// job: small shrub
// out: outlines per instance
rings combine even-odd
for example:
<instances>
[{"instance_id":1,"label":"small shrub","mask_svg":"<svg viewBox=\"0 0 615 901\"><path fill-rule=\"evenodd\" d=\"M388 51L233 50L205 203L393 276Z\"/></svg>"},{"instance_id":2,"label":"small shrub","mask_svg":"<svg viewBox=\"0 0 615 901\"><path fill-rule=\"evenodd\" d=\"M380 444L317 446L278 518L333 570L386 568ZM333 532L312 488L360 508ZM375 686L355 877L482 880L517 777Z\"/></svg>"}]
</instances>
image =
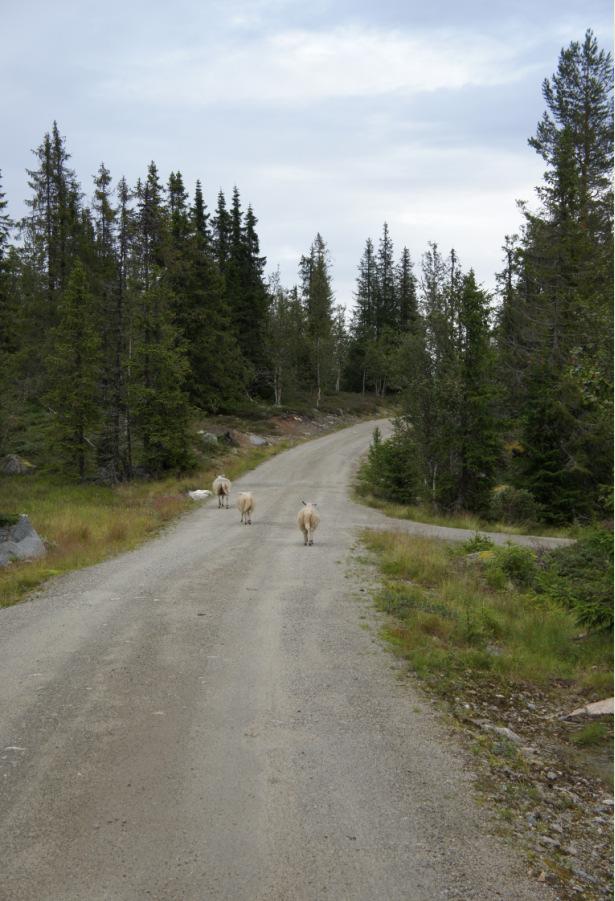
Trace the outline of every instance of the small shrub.
<instances>
[{"instance_id":1,"label":"small shrub","mask_svg":"<svg viewBox=\"0 0 615 901\"><path fill-rule=\"evenodd\" d=\"M525 489L518 489L508 485L503 485L493 490L490 501L489 515L493 520L516 524L526 525L537 522L540 518L540 506L531 493Z\"/></svg>"},{"instance_id":2,"label":"small shrub","mask_svg":"<svg viewBox=\"0 0 615 901\"><path fill-rule=\"evenodd\" d=\"M494 548L494 544L490 539L485 536L480 534L477 532L473 537L464 542L461 546L462 549L465 554L469 554L484 551L488 551Z\"/></svg>"},{"instance_id":3,"label":"small shrub","mask_svg":"<svg viewBox=\"0 0 615 901\"><path fill-rule=\"evenodd\" d=\"M596 529L570 546L551 551L545 558L545 566L538 579L537 591L571 610L579 624L592 630L613 629L613 535L604 529Z\"/></svg>"},{"instance_id":4,"label":"small shrub","mask_svg":"<svg viewBox=\"0 0 615 901\"><path fill-rule=\"evenodd\" d=\"M529 587L534 583L537 573L537 564L535 554L527 548L516 545L508 545L496 549L494 559L495 563L508 577L515 584L522 587Z\"/></svg>"}]
</instances>

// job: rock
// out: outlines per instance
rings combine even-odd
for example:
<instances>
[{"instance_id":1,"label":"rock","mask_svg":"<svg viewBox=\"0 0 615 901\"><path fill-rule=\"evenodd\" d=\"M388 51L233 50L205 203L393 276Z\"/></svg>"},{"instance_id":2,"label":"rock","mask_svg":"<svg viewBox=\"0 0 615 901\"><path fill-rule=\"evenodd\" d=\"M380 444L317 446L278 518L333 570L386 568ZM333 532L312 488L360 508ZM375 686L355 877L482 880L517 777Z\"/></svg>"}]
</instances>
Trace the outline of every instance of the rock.
<instances>
[{"instance_id":1,"label":"rock","mask_svg":"<svg viewBox=\"0 0 615 901\"><path fill-rule=\"evenodd\" d=\"M217 445L218 441L218 436L210 432L200 431L198 433L200 437L204 444L209 445Z\"/></svg>"},{"instance_id":2,"label":"rock","mask_svg":"<svg viewBox=\"0 0 615 901\"><path fill-rule=\"evenodd\" d=\"M507 739L515 744L521 744L523 740L517 733L506 727L496 726L490 723L482 723L481 727L484 731L496 734Z\"/></svg>"},{"instance_id":3,"label":"rock","mask_svg":"<svg viewBox=\"0 0 615 901\"><path fill-rule=\"evenodd\" d=\"M222 441L232 447L240 447L242 443L241 439L242 437L238 431L233 429L229 429L224 433L222 437Z\"/></svg>"},{"instance_id":4,"label":"rock","mask_svg":"<svg viewBox=\"0 0 615 901\"><path fill-rule=\"evenodd\" d=\"M206 489L198 489L187 492L189 497L193 500L198 501L203 500L211 496L212 492Z\"/></svg>"},{"instance_id":5,"label":"rock","mask_svg":"<svg viewBox=\"0 0 615 901\"><path fill-rule=\"evenodd\" d=\"M3 460L0 469L3 474L12 475L20 475L32 473L36 467L35 465L17 455L9 454Z\"/></svg>"},{"instance_id":6,"label":"rock","mask_svg":"<svg viewBox=\"0 0 615 901\"><path fill-rule=\"evenodd\" d=\"M248 437L250 444L254 446L265 446L270 443L265 439L263 437L252 434L249 434Z\"/></svg>"},{"instance_id":7,"label":"rock","mask_svg":"<svg viewBox=\"0 0 615 901\"><path fill-rule=\"evenodd\" d=\"M46 552L45 546L25 514L21 514L17 523L0 526L0 565L6 565L13 560L19 560L36 558L44 556Z\"/></svg>"},{"instance_id":8,"label":"rock","mask_svg":"<svg viewBox=\"0 0 615 901\"><path fill-rule=\"evenodd\" d=\"M584 707L579 708L564 716L561 718L566 719L571 717L584 715L593 716L614 715L615 698L611 697L606 699L589 704Z\"/></svg>"},{"instance_id":9,"label":"rock","mask_svg":"<svg viewBox=\"0 0 615 901\"><path fill-rule=\"evenodd\" d=\"M561 847L560 843L556 840L544 835L540 835L538 839L540 843L549 847L555 848L559 848Z\"/></svg>"},{"instance_id":10,"label":"rock","mask_svg":"<svg viewBox=\"0 0 615 901\"><path fill-rule=\"evenodd\" d=\"M596 884L598 880L593 876L589 874L576 865L572 865L571 868L572 872L579 878L586 882L588 882L591 884Z\"/></svg>"}]
</instances>

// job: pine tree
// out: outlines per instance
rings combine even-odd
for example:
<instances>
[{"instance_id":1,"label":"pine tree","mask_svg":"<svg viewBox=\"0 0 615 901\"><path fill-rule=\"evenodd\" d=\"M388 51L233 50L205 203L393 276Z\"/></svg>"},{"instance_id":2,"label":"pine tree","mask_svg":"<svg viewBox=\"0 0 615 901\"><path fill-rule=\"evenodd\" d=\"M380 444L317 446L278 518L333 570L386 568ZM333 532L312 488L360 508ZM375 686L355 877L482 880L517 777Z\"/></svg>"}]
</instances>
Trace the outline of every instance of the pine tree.
<instances>
[{"instance_id":1,"label":"pine tree","mask_svg":"<svg viewBox=\"0 0 615 901\"><path fill-rule=\"evenodd\" d=\"M417 292L417 281L413 271L413 266L408 248L404 247L402 251L401 258L396 271L396 285L395 292L397 299L398 313L397 328L402 332L412 332L415 328L419 318Z\"/></svg>"},{"instance_id":2,"label":"pine tree","mask_svg":"<svg viewBox=\"0 0 615 901\"><path fill-rule=\"evenodd\" d=\"M239 191L235 186L230 215L230 248L225 273L228 305L230 309L234 331L243 356L252 368L252 381L255 387L263 386L269 365L264 353L264 341L269 301L264 280L265 258L260 256L259 240L256 231L257 220L250 205L244 215L242 211Z\"/></svg>"},{"instance_id":3,"label":"pine tree","mask_svg":"<svg viewBox=\"0 0 615 901\"><path fill-rule=\"evenodd\" d=\"M366 242L365 249L359 264L359 270L355 295L355 305L350 330L352 340L349 350L349 379L353 388L365 394L367 383L367 363L370 345L375 339L375 304L376 282L376 264L373 243L369 237Z\"/></svg>"},{"instance_id":4,"label":"pine tree","mask_svg":"<svg viewBox=\"0 0 615 901\"><path fill-rule=\"evenodd\" d=\"M177 330L173 325L170 311L171 295L161 274L155 274L150 286L144 294L136 317L138 333L148 335L147 343L142 340L136 344L133 359L133 377L131 387L131 398L136 432L142 442L141 465L147 473L156 474L171 470L182 470L192 461L188 442L189 406L184 389L188 366Z\"/></svg>"},{"instance_id":5,"label":"pine tree","mask_svg":"<svg viewBox=\"0 0 615 901\"><path fill-rule=\"evenodd\" d=\"M323 239L318 232L311 246L309 256L302 256L299 264L302 301L306 312L308 336L311 348L312 370L316 392L316 405L318 409L322 395L329 385L332 373L332 324L333 293L331 284L329 252Z\"/></svg>"},{"instance_id":6,"label":"pine tree","mask_svg":"<svg viewBox=\"0 0 615 901\"><path fill-rule=\"evenodd\" d=\"M197 179L193 206L191 212L194 230L200 237L205 245L209 246L211 239L209 227L210 215L206 212L207 208L204 200L201 182Z\"/></svg>"},{"instance_id":7,"label":"pine tree","mask_svg":"<svg viewBox=\"0 0 615 901\"><path fill-rule=\"evenodd\" d=\"M148 473L158 473L171 469L179 469L190 460L187 431L189 408L185 387L188 366L185 347L174 321L173 311L175 300L171 287L167 265L172 259L171 225L164 204L164 192L160 182L156 165L151 162L145 183L138 183L135 192L137 207L131 258L131 276L134 294L132 306L132 342L130 366L129 405L132 412L132 434L138 437L141 444L141 464ZM183 189L176 181L176 202Z\"/></svg>"},{"instance_id":8,"label":"pine tree","mask_svg":"<svg viewBox=\"0 0 615 901\"><path fill-rule=\"evenodd\" d=\"M81 479L85 476L94 443L91 437L97 428L99 419L100 338L95 325L96 319L95 301L89 289L85 269L77 259L58 305L58 322L53 334L53 348L49 363L50 383L47 397L55 415L52 426L55 443L66 467L77 472Z\"/></svg>"},{"instance_id":9,"label":"pine tree","mask_svg":"<svg viewBox=\"0 0 615 901\"><path fill-rule=\"evenodd\" d=\"M604 443L612 398L612 271L613 247L611 171L613 154L612 123L612 79L610 55L598 50L594 36L588 32L582 45L575 42L561 52L557 73L542 85L547 109L530 144L546 161L545 183L538 189L543 208L537 213L525 212L517 286L507 300L507 320L513 319L524 355L520 385L519 417L524 458L517 467L521 486L538 490L546 513L563 517L562 497L567 496L569 517L596 505L605 485L611 482L611 465L605 462ZM547 476L548 466L562 463L563 448L570 489L565 491L558 477ZM545 418L545 428L542 432L537 418L541 410Z\"/></svg>"},{"instance_id":10,"label":"pine tree","mask_svg":"<svg viewBox=\"0 0 615 901\"><path fill-rule=\"evenodd\" d=\"M212 221L213 243L215 257L222 273L225 274L230 254L231 232L231 218L226 206L226 202L224 194L221 189L218 194L216 211Z\"/></svg>"},{"instance_id":11,"label":"pine tree","mask_svg":"<svg viewBox=\"0 0 615 901\"><path fill-rule=\"evenodd\" d=\"M112 181L110 171L102 163L94 179L93 218L94 238L92 243L94 252L89 267L91 284L98 303L98 322L100 328L102 365L101 370L100 402L102 423L97 445L97 458L101 473L110 481L122 479L125 475L122 441L123 373L122 369L124 340L122 310L117 298L120 290L116 245L116 228L117 212L112 201Z\"/></svg>"},{"instance_id":12,"label":"pine tree","mask_svg":"<svg viewBox=\"0 0 615 901\"><path fill-rule=\"evenodd\" d=\"M247 373L233 330L226 294L225 282L213 258L208 235L204 225L205 218L202 194L198 184L192 209L188 212L180 173L175 176L175 185L169 187L169 196L174 198L171 208L176 225L172 230L169 275L174 298L173 306L176 323L185 347L189 369L186 379L186 388L193 404L202 409L215 412L239 399L245 388Z\"/></svg>"},{"instance_id":13,"label":"pine tree","mask_svg":"<svg viewBox=\"0 0 615 901\"><path fill-rule=\"evenodd\" d=\"M349 343L349 337L346 325L346 310L344 306L339 305L334 308L333 315L332 335L333 343L333 355L335 370L335 385L334 389L336 393L340 393L341 387L342 375L344 371L348 357Z\"/></svg>"},{"instance_id":14,"label":"pine tree","mask_svg":"<svg viewBox=\"0 0 615 901\"><path fill-rule=\"evenodd\" d=\"M494 357L489 320L489 296L476 285L475 273L471 270L463 279L460 301L459 318L461 337L460 406L459 454L460 462L457 502L457 507L484 514L488 512L490 496L500 455L500 438L498 432L495 402L494 371Z\"/></svg>"},{"instance_id":15,"label":"pine tree","mask_svg":"<svg viewBox=\"0 0 615 901\"><path fill-rule=\"evenodd\" d=\"M35 153L40 165L37 169L27 170L34 196L26 202L32 211L23 222L25 244L31 266L36 267L45 283L45 299L41 298L41 306L39 312L41 326L46 332L56 324L56 308L60 294L64 289L76 254L81 194L74 173L67 165L70 156L67 152L64 139L60 135L55 121L51 133L45 134L43 141Z\"/></svg>"},{"instance_id":16,"label":"pine tree","mask_svg":"<svg viewBox=\"0 0 615 901\"><path fill-rule=\"evenodd\" d=\"M384 329L395 330L398 326L399 319L397 311L397 305L393 243L391 239L387 222L383 226L383 231L376 257L376 273L374 299L374 325L376 341L380 338Z\"/></svg>"},{"instance_id":17,"label":"pine tree","mask_svg":"<svg viewBox=\"0 0 615 901\"><path fill-rule=\"evenodd\" d=\"M305 314L296 288L286 291L281 285L278 272L270 279L268 290L271 300L266 327L266 354L270 364L270 379L276 406L281 406L283 399L294 394L299 386L302 361L307 354Z\"/></svg>"},{"instance_id":18,"label":"pine tree","mask_svg":"<svg viewBox=\"0 0 615 901\"><path fill-rule=\"evenodd\" d=\"M2 190L2 172L0 169L0 266L6 258L8 251L9 239L12 223L7 211L8 202L5 199L5 194Z\"/></svg>"}]
</instances>

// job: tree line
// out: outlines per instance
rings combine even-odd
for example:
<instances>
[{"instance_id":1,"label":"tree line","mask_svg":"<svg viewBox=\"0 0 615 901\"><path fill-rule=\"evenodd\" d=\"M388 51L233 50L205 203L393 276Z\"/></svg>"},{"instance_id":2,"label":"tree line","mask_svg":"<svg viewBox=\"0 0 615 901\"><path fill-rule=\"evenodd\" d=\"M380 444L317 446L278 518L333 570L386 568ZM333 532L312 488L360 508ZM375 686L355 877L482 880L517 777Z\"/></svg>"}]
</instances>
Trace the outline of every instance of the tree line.
<instances>
[{"instance_id":1,"label":"tree line","mask_svg":"<svg viewBox=\"0 0 615 901\"><path fill-rule=\"evenodd\" d=\"M344 308L335 304L329 251L320 233L299 261L297 284L287 289L276 273L266 278L254 211L234 188L229 206L221 190L210 213L199 181L190 197L178 170L163 184L154 162L134 186L100 166L87 203L56 123L35 152L27 214L17 224L10 221L5 196L0 192L0 448L4 453L33 445L83 478L96 473L114 481L191 466L189 424L196 411L225 412L258 398L279 405L307 398L317 407L323 396L345 389L397 399L401 410L392 440L373 445L372 473L382 492L398 500L488 513L495 500L527 508L554 522L592 516L608 507L611 481L613 197L610 178L613 156L611 59L590 31L561 52L556 73L542 85L546 109L529 143L547 165L536 211L524 204L521 233L506 237L496 296L490 295L456 256L430 243L417 271L406 246L397 258L387 224L376 244L369 238L359 263L354 307L348 322ZM493 492L498 482L512 486L508 492Z\"/></svg>"},{"instance_id":2,"label":"tree line","mask_svg":"<svg viewBox=\"0 0 615 901\"><path fill-rule=\"evenodd\" d=\"M396 269L386 226L376 253L368 240L360 269L353 332L356 369L377 391L396 383L402 392L402 412L391 441L373 446L370 473L388 498L412 502L428 501L437 507L557 523L587 519L612 511L613 289L613 80L611 55L600 49L590 30L583 39L562 50L555 74L542 84L546 109L529 144L545 161L544 181L538 188L539 210L522 203L523 223L520 234L506 237L496 303L478 283L471 268L464 272L454 250L444 256L433 243L423 257L420 278L413 277L405 249Z\"/></svg>"},{"instance_id":3,"label":"tree line","mask_svg":"<svg viewBox=\"0 0 615 901\"><path fill-rule=\"evenodd\" d=\"M274 396L275 404L298 388L315 389L317 402L337 365L336 383L339 391L345 335L342 310L334 311L328 251L319 234L300 263L300 286L284 292L276 276L266 281L253 207L243 210L239 190L235 187L229 207L221 190L212 214L207 209L200 181L190 198L180 172L172 172L164 186L154 162L133 187L122 177L114 188L110 171L101 163L89 204L72 168L65 140L55 122L35 152L36 167L28 171L30 191L27 214L18 224L10 221L4 194L0 192L0 448L6 452L20 444L20 430L37 435L50 454L82 478L95 472L113 481L190 466L189 422L194 413L227 411L252 398Z\"/></svg>"}]
</instances>

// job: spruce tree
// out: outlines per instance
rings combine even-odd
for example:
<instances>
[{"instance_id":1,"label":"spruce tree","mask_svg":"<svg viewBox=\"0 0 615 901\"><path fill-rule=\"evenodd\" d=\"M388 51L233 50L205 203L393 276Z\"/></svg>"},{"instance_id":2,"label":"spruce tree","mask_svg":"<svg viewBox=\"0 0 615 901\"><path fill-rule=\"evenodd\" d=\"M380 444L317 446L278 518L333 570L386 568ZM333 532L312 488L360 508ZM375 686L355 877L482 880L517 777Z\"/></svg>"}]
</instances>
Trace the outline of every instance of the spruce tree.
<instances>
[{"instance_id":1,"label":"spruce tree","mask_svg":"<svg viewBox=\"0 0 615 901\"><path fill-rule=\"evenodd\" d=\"M202 192L197 184L193 207L189 211L184 200L176 202L175 217L182 226L174 228L172 234L169 270L170 283L174 297L175 322L182 337L189 368L185 385L191 402L201 409L215 412L234 403L241 397L246 385L247 371L235 337L226 295L225 282L213 258L208 234L204 226L205 218ZM183 183L178 182L179 194L183 196ZM170 188L170 195L176 190Z\"/></svg>"},{"instance_id":2,"label":"spruce tree","mask_svg":"<svg viewBox=\"0 0 615 901\"><path fill-rule=\"evenodd\" d=\"M100 338L96 325L95 301L90 291L85 270L81 262L77 260L58 304L58 322L52 336L52 350L49 362L49 384L47 399L53 413L52 434L63 467L78 474L81 479L85 477L94 443L92 439L99 422Z\"/></svg>"},{"instance_id":3,"label":"spruce tree","mask_svg":"<svg viewBox=\"0 0 615 901\"><path fill-rule=\"evenodd\" d=\"M489 318L489 297L476 283L474 272L470 271L463 279L460 301L459 318L461 338L460 407L459 451L460 461L457 501L457 507L484 514L488 512L490 497L500 456L500 445L495 404L496 398L494 382L494 351L492 345Z\"/></svg>"},{"instance_id":4,"label":"spruce tree","mask_svg":"<svg viewBox=\"0 0 615 901\"><path fill-rule=\"evenodd\" d=\"M530 144L547 162L544 184L538 190L543 207L535 214L526 210L520 255L520 277L506 304L509 321L511 312L523 338L524 357L520 387L520 440L525 453L517 468L521 486L538 490L547 515L564 516L562 497L568 497L568 516L582 515L582 509L594 508L611 478L611 466L603 452L612 395L612 271L613 247L611 171L613 152L612 123L612 76L610 55L598 49L594 36L588 31L582 44L575 42L562 51L555 75L542 86L547 109ZM545 466L556 465L564 449L570 490L564 491L558 479L548 476ZM542 409L546 428L541 432L537 417ZM564 401L567 405L558 417L552 414ZM552 485L551 493L541 486L541 473L544 477L543 486ZM546 435L554 445L549 451Z\"/></svg>"},{"instance_id":5,"label":"spruce tree","mask_svg":"<svg viewBox=\"0 0 615 901\"><path fill-rule=\"evenodd\" d=\"M214 254L219 267L222 273L225 274L230 254L231 232L231 218L227 208L224 194L221 189L218 194L216 211L212 219L212 227Z\"/></svg>"},{"instance_id":6,"label":"spruce tree","mask_svg":"<svg viewBox=\"0 0 615 901\"><path fill-rule=\"evenodd\" d=\"M210 219L204 199L201 182L197 179L196 184L194 202L191 211L192 219L195 232L199 235L205 245L209 245L211 238L209 224Z\"/></svg>"},{"instance_id":7,"label":"spruce tree","mask_svg":"<svg viewBox=\"0 0 615 901\"><path fill-rule=\"evenodd\" d=\"M373 242L368 238L360 261L355 294L355 305L350 329L351 335L351 344L349 350L349 372L350 382L353 387L365 394L367 385L369 348L376 337L375 326L376 264Z\"/></svg>"},{"instance_id":8,"label":"spruce tree","mask_svg":"<svg viewBox=\"0 0 615 901\"><path fill-rule=\"evenodd\" d=\"M100 401L102 422L97 447L97 457L101 472L110 481L121 480L125 475L122 450L122 438L123 374L122 370L124 337L121 304L117 304L120 289L116 247L116 227L117 213L112 200L112 181L110 171L102 163L94 180L95 188L93 202L94 254L90 264L90 280L98 302L98 321L100 325L102 359Z\"/></svg>"},{"instance_id":9,"label":"spruce tree","mask_svg":"<svg viewBox=\"0 0 615 901\"><path fill-rule=\"evenodd\" d=\"M376 273L374 299L374 325L376 341L380 338L384 329L395 330L398 326L397 302L395 278L394 253L393 244L386 221L383 226L383 231L376 257Z\"/></svg>"},{"instance_id":10,"label":"spruce tree","mask_svg":"<svg viewBox=\"0 0 615 901\"><path fill-rule=\"evenodd\" d=\"M313 242L308 256L302 256L300 263L300 276L302 300L306 313L308 336L311 350L312 372L316 394L316 405L318 409L323 392L330 386L333 369L332 365L332 324L333 294L331 282L329 253L322 236L318 233Z\"/></svg>"},{"instance_id":11,"label":"spruce tree","mask_svg":"<svg viewBox=\"0 0 615 901\"><path fill-rule=\"evenodd\" d=\"M269 362L270 379L275 405L280 407L285 399L292 397L300 386L302 365L307 353L305 314L296 287L287 292L280 283L279 272L270 279L268 290L271 301L268 313L266 332L266 355Z\"/></svg>"},{"instance_id":12,"label":"spruce tree","mask_svg":"<svg viewBox=\"0 0 615 901\"><path fill-rule=\"evenodd\" d=\"M395 291L397 299L397 328L402 332L410 332L414 330L418 321L417 279L414 274L412 262L408 248L404 246L396 272L396 287Z\"/></svg>"},{"instance_id":13,"label":"spruce tree","mask_svg":"<svg viewBox=\"0 0 615 901\"><path fill-rule=\"evenodd\" d=\"M139 439L141 446L141 464L148 473L158 473L171 469L179 469L191 460L188 443L189 406L185 389L188 366L185 347L174 321L173 309L175 300L166 266L172 254L171 226L164 204L164 192L160 182L156 165L151 162L145 183L138 183L136 191L137 207L131 263L134 297L132 316L133 323L130 382L128 395L132 416L132 434Z\"/></svg>"}]
</instances>

